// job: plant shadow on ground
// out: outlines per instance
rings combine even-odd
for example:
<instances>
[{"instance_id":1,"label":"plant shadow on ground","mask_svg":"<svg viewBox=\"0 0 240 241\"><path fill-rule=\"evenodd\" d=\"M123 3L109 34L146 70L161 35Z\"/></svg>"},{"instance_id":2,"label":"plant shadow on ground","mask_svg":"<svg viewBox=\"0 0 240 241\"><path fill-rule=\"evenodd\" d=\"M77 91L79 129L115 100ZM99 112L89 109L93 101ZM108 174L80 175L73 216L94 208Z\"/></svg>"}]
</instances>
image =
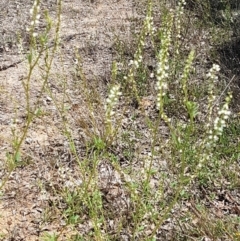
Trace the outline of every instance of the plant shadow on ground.
<instances>
[{"instance_id":1,"label":"plant shadow on ground","mask_svg":"<svg viewBox=\"0 0 240 241\"><path fill-rule=\"evenodd\" d=\"M233 80L231 84L231 91L232 89L234 99L233 100L233 107L235 112L239 114L240 110L240 76L239 78L240 72L239 66L240 60L240 47L239 49L240 41L240 35L233 40L227 43L225 43L221 48L220 46L218 51L220 58L221 63L225 66L228 76L232 76Z\"/></svg>"}]
</instances>

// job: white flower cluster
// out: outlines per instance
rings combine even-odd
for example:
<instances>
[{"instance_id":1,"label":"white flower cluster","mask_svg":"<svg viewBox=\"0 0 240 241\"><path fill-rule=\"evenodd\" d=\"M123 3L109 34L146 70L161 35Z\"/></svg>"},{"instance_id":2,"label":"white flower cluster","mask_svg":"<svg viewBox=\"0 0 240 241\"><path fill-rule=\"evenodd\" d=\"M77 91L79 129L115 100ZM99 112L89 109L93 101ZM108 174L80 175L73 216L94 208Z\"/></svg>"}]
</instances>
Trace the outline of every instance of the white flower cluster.
<instances>
[{"instance_id":1,"label":"white flower cluster","mask_svg":"<svg viewBox=\"0 0 240 241\"><path fill-rule=\"evenodd\" d=\"M156 30L153 26L152 8L152 1L150 1L149 4L148 8L148 12L144 22L144 25L146 29L145 31L147 32L144 34L148 34L149 33L150 35L155 33L155 29Z\"/></svg>"},{"instance_id":2,"label":"white flower cluster","mask_svg":"<svg viewBox=\"0 0 240 241\"><path fill-rule=\"evenodd\" d=\"M115 85L111 88L110 93L106 101L107 103L105 107L106 109L106 114L107 120L106 120L108 123L111 122L111 118L114 114L115 113L114 110L113 110L118 101L119 97L122 93L120 91L120 85Z\"/></svg>"},{"instance_id":3,"label":"white flower cluster","mask_svg":"<svg viewBox=\"0 0 240 241\"><path fill-rule=\"evenodd\" d=\"M184 12L184 6L186 5L186 1L184 0L179 0L178 5L178 11L180 15L181 13L181 16Z\"/></svg>"},{"instance_id":4,"label":"white flower cluster","mask_svg":"<svg viewBox=\"0 0 240 241\"><path fill-rule=\"evenodd\" d=\"M226 127L226 121L229 117L231 113L229 109L229 104L231 100L232 96L231 93L230 95L226 97L225 102L221 109L218 112L218 114L213 123L213 129L209 130L208 133L207 139L204 140L202 144L203 144L205 151L202 155L199 162L198 167L199 168L201 168L203 163L208 160L209 160L212 154L211 153L211 148L216 146L216 142L218 141L220 136L222 135L224 127Z\"/></svg>"},{"instance_id":5,"label":"white flower cluster","mask_svg":"<svg viewBox=\"0 0 240 241\"><path fill-rule=\"evenodd\" d=\"M158 91L157 98L157 108L160 110L163 103L162 99L165 95L168 88L167 77L168 79L169 61L169 50L171 39L171 31L172 21L168 23L169 24L164 30L163 35L161 41L162 41L161 48L158 55L157 54L158 64L157 62L156 76L157 80L156 89ZM172 20L172 16L171 19Z\"/></svg>"},{"instance_id":6,"label":"white flower cluster","mask_svg":"<svg viewBox=\"0 0 240 241\"><path fill-rule=\"evenodd\" d=\"M211 130L210 129L208 138L209 142L214 142L218 141L220 135L221 137L223 130L223 129L226 125L226 121L229 117L231 113L229 109L229 104L231 100L232 96L230 95L226 97L225 102L221 109L218 112L217 116L213 122L213 130ZM215 64L213 64L213 66L210 70L207 76L211 81L209 84L208 111L209 119L208 121L210 125L213 109L213 103L216 98L216 97L213 93L214 84L218 79L216 73L220 71L220 69L219 65Z\"/></svg>"},{"instance_id":7,"label":"white flower cluster","mask_svg":"<svg viewBox=\"0 0 240 241\"><path fill-rule=\"evenodd\" d=\"M145 22L146 28L148 33L153 34L154 34L156 29L153 27L153 17L151 16L147 16L145 20Z\"/></svg>"},{"instance_id":8,"label":"white flower cluster","mask_svg":"<svg viewBox=\"0 0 240 241\"><path fill-rule=\"evenodd\" d=\"M223 130L223 129L226 125L226 121L231 113L229 109L229 105L231 98L231 94L230 96L226 97L225 103L221 109L218 112L217 116L213 122L213 130L209 130L208 143L208 145L214 144L214 142L218 141L220 135L221 137ZM209 72L207 76L210 80L209 84L208 97L208 115L209 115L208 119L208 123L207 127L211 126L209 125L212 121L213 106L214 106L213 102L215 101L216 97L213 90L214 86L218 79L217 73L221 70L220 69L219 65L215 64L213 64L213 65Z\"/></svg>"},{"instance_id":9,"label":"white flower cluster","mask_svg":"<svg viewBox=\"0 0 240 241\"><path fill-rule=\"evenodd\" d=\"M209 72L206 76L216 81L218 80L218 76L217 78L216 73L220 71L220 66L216 64L213 64L213 65Z\"/></svg>"},{"instance_id":10,"label":"white flower cluster","mask_svg":"<svg viewBox=\"0 0 240 241\"><path fill-rule=\"evenodd\" d=\"M135 54L134 55L134 60L130 60L129 64L130 68L127 76L124 76L124 78L130 85L130 89L131 87L133 91L136 95L137 91L137 87L134 76L135 71L139 68L143 58L142 57L142 51L144 44L144 36L141 36L140 39L138 46L138 48Z\"/></svg>"},{"instance_id":11,"label":"white flower cluster","mask_svg":"<svg viewBox=\"0 0 240 241\"><path fill-rule=\"evenodd\" d=\"M226 127L226 121L229 117L231 113L231 111L229 109L229 104L232 97L232 95L230 95L226 97L225 102L221 109L218 111L218 115L214 121L214 135L210 135L209 138L211 138L217 141L219 136L221 136L223 131L223 128Z\"/></svg>"},{"instance_id":12,"label":"white flower cluster","mask_svg":"<svg viewBox=\"0 0 240 241\"><path fill-rule=\"evenodd\" d=\"M177 10L176 22L177 38L179 38L180 40L181 36L181 20L180 16L184 14L184 6L186 5L186 1L184 0L179 0Z\"/></svg>"},{"instance_id":13,"label":"white flower cluster","mask_svg":"<svg viewBox=\"0 0 240 241\"><path fill-rule=\"evenodd\" d=\"M148 12L148 13L144 21L144 26L142 34L140 36L138 47L138 48L135 54L134 55L134 60L130 60L129 65L133 65L137 70L139 67L140 63L142 63L142 51L145 44L145 38L149 33L150 35L153 34L155 32L155 28L153 26L153 18L151 15L151 7L150 5Z\"/></svg>"},{"instance_id":14,"label":"white flower cluster","mask_svg":"<svg viewBox=\"0 0 240 241\"><path fill-rule=\"evenodd\" d=\"M216 96L214 94L214 88L216 81L217 83L218 78L217 74L220 70L220 69L219 65L215 64L213 64L213 65L209 72L206 76L209 78L208 89L208 123L211 123L212 121L212 116L214 104L215 99L216 101Z\"/></svg>"},{"instance_id":15,"label":"white flower cluster","mask_svg":"<svg viewBox=\"0 0 240 241\"><path fill-rule=\"evenodd\" d=\"M129 61L129 66L132 66L129 71L128 75L123 77L125 78L124 79L128 81L130 83L131 87L135 93L136 95L137 91L137 87L135 82L134 75L135 71L139 68L143 60L143 49L145 44L145 40L147 35L152 35L155 31L155 29L153 25L152 8L152 5L150 1L149 6L149 7L147 15L144 21L144 27L142 31L140 36L138 45L137 50L134 55L134 59Z\"/></svg>"},{"instance_id":16,"label":"white flower cluster","mask_svg":"<svg viewBox=\"0 0 240 241\"><path fill-rule=\"evenodd\" d=\"M133 59L135 60L130 60L129 65L133 65L136 69L138 69L140 64L141 64L142 60L142 55L141 54L137 55L136 53L137 56Z\"/></svg>"},{"instance_id":17,"label":"white flower cluster","mask_svg":"<svg viewBox=\"0 0 240 241\"><path fill-rule=\"evenodd\" d=\"M186 106L188 102L188 93L187 82L189 75L192 65L192 64L194 57L194 51L192 50L189 54L189 56L188 56L186 64L184 68L184 71L181 77L182 81L181 79L182 86L182 90L184 94L184 102Z\"/></svg>"},{"instance_id":18,"label":"white flower cluster","mask_svg":"<svg viewBox=\"0 0 240 241\"><path fill-rule=\"evenodd\" d=\"M36 32L34 32L35 27L39 24L40 15L39 13L40 11L39 0L35 0L31 9L30 10L31 19L32 19L30 23L30 27L26 27L28 28L25 30L29 31L27 32L32 31L32 36L35 37L38 35Z\"/></svg>"},{"instance_id":19,"label":"white flower cluster","mask_svg":"<svg viewBox=\"0 0 240 241\"><path fill-rule=\"evenodd\" d=\"M209 80L208 87L208 117L206 125L207 131L207 135L201 143L201 147L202 147L204 151L203 152L199 159L199 162L197 168L201 168L203 164L211 158L212 154L212 148L216 146L216 142L218 141L220 136L223 134L223 130L226 126L226 122L229 117L231 113L229 109L229 105L232 97L231 93L227 96L223 105L217 112L217 116L214 120L213 115L214 101L216 100L216 96L214 94L215 83L219 80L218 79L217 73L221 70L220 69L219 65L215 64L213 64L213 65L209 72L206 76L207 76Z\"/></svg>"}]
</instances>

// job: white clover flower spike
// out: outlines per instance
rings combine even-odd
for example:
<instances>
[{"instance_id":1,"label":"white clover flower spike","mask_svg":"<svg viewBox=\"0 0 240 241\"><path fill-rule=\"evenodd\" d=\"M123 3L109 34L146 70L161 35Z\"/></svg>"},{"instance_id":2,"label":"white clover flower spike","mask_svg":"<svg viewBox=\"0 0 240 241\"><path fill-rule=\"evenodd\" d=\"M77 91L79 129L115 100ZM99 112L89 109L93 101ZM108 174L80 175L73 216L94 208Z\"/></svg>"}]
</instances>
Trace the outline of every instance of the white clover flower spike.
<instances>
[{"instance_id":1,"label":"white clover flower spike","mask_svg":"<svg viewBox=\"0 0 240 241\"><path fill-rule=\"evenodd\" d=\"M119 96L123 93L120 92L120 85L115 85L111 88L108 98L106 100L107 105L106 105L105 109L106 107L106 112L107 122L110 122L111 121L111 117L113 116L115 112L113 110L118 101Z\"/></svg>"}]
</instances>

